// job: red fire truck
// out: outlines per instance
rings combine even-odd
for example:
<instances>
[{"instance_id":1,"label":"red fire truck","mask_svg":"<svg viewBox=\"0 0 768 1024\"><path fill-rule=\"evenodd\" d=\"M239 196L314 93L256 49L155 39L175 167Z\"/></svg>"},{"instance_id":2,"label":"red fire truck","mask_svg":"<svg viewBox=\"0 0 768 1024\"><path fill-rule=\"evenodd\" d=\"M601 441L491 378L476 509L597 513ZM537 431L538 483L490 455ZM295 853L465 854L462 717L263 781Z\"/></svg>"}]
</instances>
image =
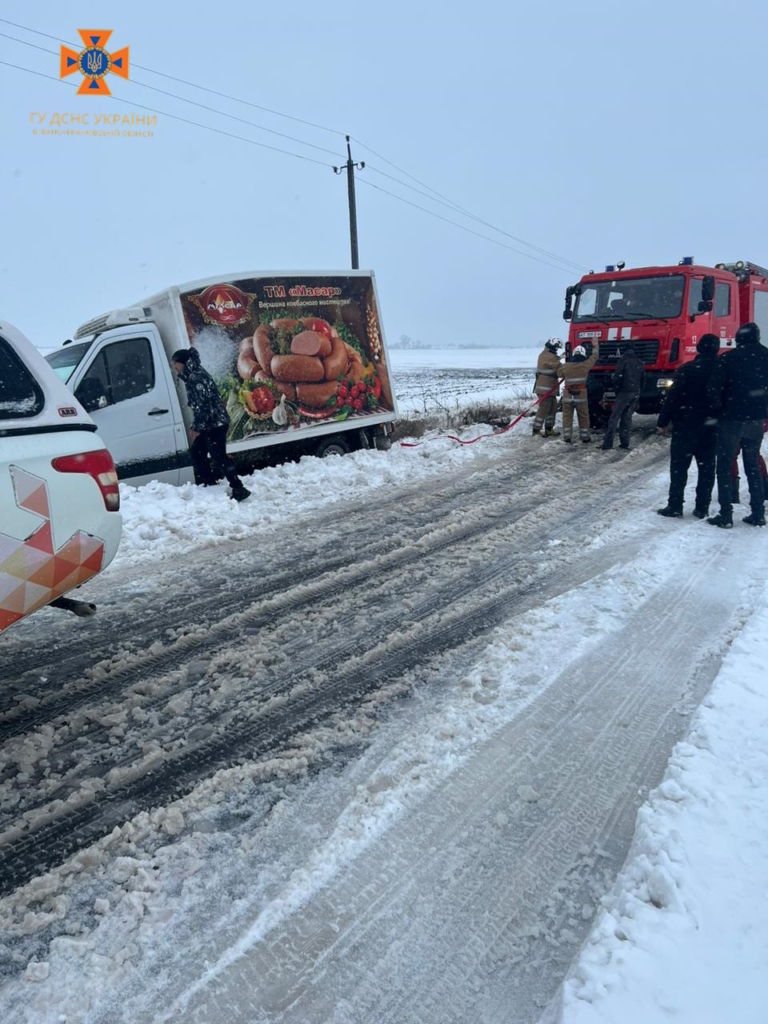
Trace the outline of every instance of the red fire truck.
<instances>
[{"instance_id":1,"label":"red fire truck","mask_svg":"<svg viewBox=\"0 0 768 1024\"><path fill-rule=\"evenodd\" d=\"M659 266L626 270L623 261L607 267L603 273L590 273L566 290L564 317L570 324L566 353L581 344L590 352L593 341L600 341L599 360L588 376L588 396L592 423L603 423L613 401L612 376L621 343L630 340L646 366L645 384L638 411L652 414L659 409L664 390L671 386L675 369L696 356L696 344L703 334L711 333L720 338L721 351L733 347L736 330L743 323L756 322L761 329L762 343L768 345L768 269L746 261L716 264L714 268L696 265L692 257L685 257L675 266Z\"/></svg>"}]
</instances>

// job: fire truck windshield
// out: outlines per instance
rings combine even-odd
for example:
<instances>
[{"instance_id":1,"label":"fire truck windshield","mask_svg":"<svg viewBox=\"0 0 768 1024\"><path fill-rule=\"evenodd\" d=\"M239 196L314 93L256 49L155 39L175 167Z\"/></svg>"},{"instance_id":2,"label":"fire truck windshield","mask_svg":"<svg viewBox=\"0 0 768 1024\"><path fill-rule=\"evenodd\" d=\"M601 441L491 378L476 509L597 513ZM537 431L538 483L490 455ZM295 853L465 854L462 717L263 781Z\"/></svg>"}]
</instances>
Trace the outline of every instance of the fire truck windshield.
<instances>
[{"instance_id":1,"label":"fire truck windshield","mask_svg":"<svg viewBox=\"0 0 768 1024\"><path fill-rule=\"evenodd\" d=\"M681 313L685 282L684 276L679 274L655 277L627 278L581 284L573 316L573 322L619 319L624 320L677 318Z\"/></svg>"}]
</instances>

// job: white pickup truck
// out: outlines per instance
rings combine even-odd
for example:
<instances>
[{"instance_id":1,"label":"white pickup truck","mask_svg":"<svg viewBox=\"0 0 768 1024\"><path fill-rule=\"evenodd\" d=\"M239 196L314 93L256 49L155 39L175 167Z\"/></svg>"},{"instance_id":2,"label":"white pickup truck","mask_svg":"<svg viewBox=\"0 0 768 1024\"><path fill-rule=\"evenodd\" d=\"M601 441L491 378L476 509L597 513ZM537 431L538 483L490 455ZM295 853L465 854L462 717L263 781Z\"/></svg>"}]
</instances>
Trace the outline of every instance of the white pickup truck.
<instances>
[{"instance_id":1,"label":"white pickup truck","mask_svg":"<svg viewBox=\"0 0 768 1024\"><path fill-rule=\"evenodd\" d=\"M98 316L79 327L72 340L45 358L93 418L114 459L120 479L137 485L154 478L177 484L194 479L193 456L188 438L191 419L182 385L178 383L168 361L175 350L194 346L219 387L230 416L226 450L239 464L247 466L290 454L341 454L360 447L388 448L396 414L374 276L367 271L307 272L238 273L175 286L134 305Z\"/></svg>"},{"instance_id":2,"label":"white pickup truck","mask_svg":"<svg viewBox=\"0 0 768 1024\"><path fill-rule=\"evenodd\" d=\"M37 349L11 324L0 321L0 633L35 610L50 604L84 615L96 610L93 605L64 596L107 567L117 551L122 528L118 482L113 461L89 416L44 361Z\"/></svg>"}]
</instances>

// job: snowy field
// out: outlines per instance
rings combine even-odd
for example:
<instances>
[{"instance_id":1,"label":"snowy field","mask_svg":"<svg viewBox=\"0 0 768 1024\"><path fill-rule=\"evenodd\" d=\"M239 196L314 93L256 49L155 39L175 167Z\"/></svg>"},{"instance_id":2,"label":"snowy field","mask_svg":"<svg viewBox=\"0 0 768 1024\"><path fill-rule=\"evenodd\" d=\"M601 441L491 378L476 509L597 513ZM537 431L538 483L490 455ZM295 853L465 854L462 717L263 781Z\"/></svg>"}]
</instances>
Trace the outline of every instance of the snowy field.
<instances>
[{"instance_id":1,"label":"snowy field","mask_svg":"<svg viewBox=\"0 0 768 1024\"><path fill-rule=\"evenodd\" d=\"M0 902L0 1021L4 1024L558 1024L763 1024L768 935L766 920L768 817L768 540L765 531L658 519L653 510L665 503L667 445L643 418L627 455L530 438L527 425L465 447L435 437L421 445L265 469L247 480L254 497L238 506L219 488L122 487L125 536L115 563L88 590L101 609L94 621L76 621L46 609L0 639L6 678L0 787L0 853L7 884ZM512 349L502 368L481 354L450 368L441 353L394 351L408 381L453 371L456 400L474 393L467 372L486 374L478 388L493 387L497 370L525 373L525 358ZM204 751L221 732L222 763L196 782L134 811L137 788ZM29 872L20 862L47 855L41 835L67 849L69 826L101 802L109 810L103 827L44 872ZM306 726L277 748L268 741L281 713L312 698L328 712L307 711ZM267 723L266 739L231 759L249 718ZM377 678L377 687L357 695L359 681ZM325 663L314 653L336 636ZM461 435L468 440L490 430L480 425Z\"/></svg>"},{"instance_id":2,"label":"snowy field","mask_svg":"<svg viewBox=\"0 0 768 1024\"><path fill-rule=\"evenodd\" d=\"M401 412L406 414L416 412L425 413L488 402L507 402L522 390L531 392L535 367L541 348L509 348L392 349L389 355L395 377L395 391Z\"/></svg>"}]
</instances>

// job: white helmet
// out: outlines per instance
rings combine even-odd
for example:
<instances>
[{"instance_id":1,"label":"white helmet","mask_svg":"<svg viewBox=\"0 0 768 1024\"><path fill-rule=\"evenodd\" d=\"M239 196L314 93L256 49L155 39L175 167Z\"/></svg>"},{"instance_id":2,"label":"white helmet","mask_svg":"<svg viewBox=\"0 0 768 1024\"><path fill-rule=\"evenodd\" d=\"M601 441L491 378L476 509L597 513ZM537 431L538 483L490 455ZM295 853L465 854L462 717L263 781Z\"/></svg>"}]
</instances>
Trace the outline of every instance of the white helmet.
<instances>
[{"instance_id":1,"label":"white helmet","mask_svg":"<svg viewBox=\"0 0 768 1024\"><path fill-rule=\"evenodd\" d=\"M562 347L562 342L560 338L554 337L550 337L544 345L549 348L554 352L559 351Z\"/></svg>"},{"instance_id":2,"label":"white helmet","mask_svg":"<svg viewBox=\"0 0 768 1024\"><path fill-rule=\"evenodd\" d=\"M579 345L573 349L572 354L573 357L580 356L586 358L587 355L585 347L583 345Z\"/></svg>"}]
</instances>

